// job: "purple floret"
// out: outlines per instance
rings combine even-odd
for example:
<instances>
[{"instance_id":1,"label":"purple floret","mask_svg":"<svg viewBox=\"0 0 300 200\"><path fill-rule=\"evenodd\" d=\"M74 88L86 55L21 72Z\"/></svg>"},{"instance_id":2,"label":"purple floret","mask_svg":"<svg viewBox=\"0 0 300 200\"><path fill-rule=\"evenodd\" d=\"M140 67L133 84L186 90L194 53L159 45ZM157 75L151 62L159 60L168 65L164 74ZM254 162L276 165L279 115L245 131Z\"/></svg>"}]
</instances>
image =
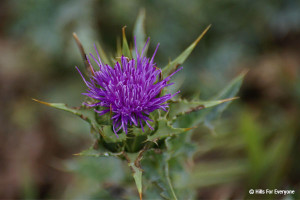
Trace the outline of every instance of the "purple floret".
<instances>
[{"instance_id":1,"label":"purple floret","mask_svg":"<svg viewBox=\"0 0 300 200\"><path fill-rule=\"evenodd\" d=\"M149 114L155 110L160 109L165 111L168 106L166 102L179 93L179 91L174 94L167 94L163 96L159 96L162 89L173 84L174 83L168 83L173 75L177 72L182 69L182 67L164 79L160 81L161 69L157 68L153 60L159 46L159 43L151 59L143 56L144 51L149 39L148 39L143 49L141 54L139 54L136 47L136 59L129 59L124 56L121 57L121 61L116 63L114 67L109 66L102 63L98 52L95 46L98 58L98 61L91 53L90 55L98 65L100 69L97 71L92 70L93 74L89 81L87 81L77 67L76 68L80 74L88 88L87 93L83 93L83 94L100 102L93 104L84 104L91 107L105 107L100 111L96 109L94 110L101 115L112 111L113 129L118 138L117 132L122 128L125 133L127 134L128 125L142 126L141 127L144 132L143 121L153 130L148 121L154 121L149 118Z\"/></svg>"}]
</instances>

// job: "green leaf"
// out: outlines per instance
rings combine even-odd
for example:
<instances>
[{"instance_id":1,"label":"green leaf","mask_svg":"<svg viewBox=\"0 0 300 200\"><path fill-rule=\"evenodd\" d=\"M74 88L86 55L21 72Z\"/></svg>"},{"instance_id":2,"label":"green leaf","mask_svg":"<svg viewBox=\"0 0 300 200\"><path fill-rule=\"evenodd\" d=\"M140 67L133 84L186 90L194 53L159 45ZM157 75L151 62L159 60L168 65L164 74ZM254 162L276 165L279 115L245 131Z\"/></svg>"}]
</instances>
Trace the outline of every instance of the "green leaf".
<instances>
[{"instance_id":1,"label":"green leaf","mask_svg":"<svg viewBox=\"0 0 300 200\"><path fill-rule=\"evenodd\" d=\"M83 107L77 108L71 108L66 105L67 104L59 103L49 103L33 99L33 100L42 104L62 110L69 112L78 116L82 119L86 121L90 124L92 128L92 132L96 139L101 139L101 138L107 143L120 143L126 140L126 134L123 132L117 135L119 136L117 137L112 130L112 125L100 124L98 123L102 121L98 119L95 118L98 117L102 117L100 116L95 115L95 111L92 109L88 109ZM104 114L106 115L102 115L103 118L106 118L108 114ZM99 138L99 133L103 137Z\"/></svg>"},{"instance_id":2,"label":"green leaf","mask_svg":"<svg viewBox=\"0 0 300 200\"><path fill-rule=\"evenodd\" d=\"M137 166L137 162L138 164L139 165L139 159L140 153L127 153L129 154L124 154L126 159L128 163L128 166L131 168L133 177L135 181L136 185L139 195L140 199L142 199L142 172L143 172L140 166Z\"/></svg>"},{"instance_id":3,"label":"green leaf","mask_svg":"<svg viewBox=\"0 0 300 200\"><path fill-rule=\"evenodd\" d=\"M122 154L122 152L118 153L113 153L109 151L105 151L102 147L101 149L99 148L95 149L94 147L90 147L90 148L79 153L73 155L80 156L97 157L120 157Z\"/></svg>"},{"instance_id":4,"label":"green leaf","mask_svg":"<svg viewBox=\"0 0 300 200\"><path fill-rule=\"evenodd\" d=\"M99 190L99 184L106 182L113 182L117 183L123 181L125 175L124 168L122 165L122 160L115 157L103 157L99 158L86 156L75 156L74 158L66 160L59 162L63 165L60 170L66 170L74 173L74 181L79 180L78 186L83 189L79 195L80 195L82 199L82 195L91 192L95 192ZM87 188L95 185L93 184L97 185L97 189L92 191ZM79 191L73 191L71 192L79 193ZM74 185L69 185L74 188ZM73 199L78 199L76 198L70 198Z\"/></svg>"},{"instance_id":5,"label":"green leaf","mask_svg":"<svg viewBox=\"0 0 300 200\"><path fill-rule=\"evenodd\" d=\"M239 90L243 82L244 77L246 74L246 72L243 72L230 82L214 99L220 99L231 98L235 97ZM216 120L229 105L232 102L230 101L219 105L211 109L209 113L205 116L204 124L209 128L212 130L213 128L212 124L211 124L213 120Z\"/></svg>"},{"instance_id":6,"label":"green leaf","mask_svg":"<svg viewBox=\"0 0 300 200\"><path fill-rule=\"evenodd\" d=\"M130 163L130 165L133 169L134 170L133 175L133 177L135 181L137 188L140 198L141 200L142 198L142 171L141 169L136 167L133 163Z\"/></svg>"},{"instance_id":7,"label":"green leaf","mask_svg":"<svg viewBox=\"0 0 300 200\"><path fill-rule=\"evenodd\" d=\"M176 122L176 126L181 127L191 127L203 122L210 130L214 131L214 126L213 128L212 122L218 118L222 113L229 105L232 101L228 101L223 103L222 103L215 106L214 107L203 110L199 110L195 112L193 112L188 115L179 115L175 122ZM242 73L234 79L217 95L212 99L226 99L235 98L235 97L239 90L242 84L243 80L244 77L246 73Z\"/></svg>"},{"instance_id":8,"label":"green leaf","mask_svg":"<svg viewBox=\"0 0 300 200\"><path fill-rule=\"evenodd\" d=\"M174 200L177 200L177 197L174 190L172 182L170 177L169 170L169 160L165 160L165 164L164 168L165 172L165 177L167 181L169 188L169 189Z\"/></svg>"},{"instance_id":9,"label":"green leaf","mask_svg":"<svg viewBox=\"0 0 300 200\"><path fill-rule=\"evenodd\" d=\"M84 120L91 124L93 124L97 123L94 116L95 111L88 109L83 109L82 107L78 108L73 108L69 107L65 104L61 103L50 103L41 101L34 99L33 100L35 101L42 104L52 107L69 112L78 116Z\"/></svg>"},{"instance_id":10,"label":"green leaf","mask_svg":"<svg viewBox=\"0 0 300 200\"><path fill-rule=\"evenodd\" d=\"M165 66L162 70L163 77L166 77L174 71L175 71L178 66L182 64L186 60L198 43L203 37L205 34L209 29L211 25L209 25L201 34L188 48L184 50L184 52L179 55L176 59L170 62L169 63L167 66Z\"/></svg>"},{"instance_id":11,"label":"green leaf","mask_svg":"<svg viewBox=\"0 0 300 200\"><path fill-rule=\"evenodd\" d=\"M145 44L146 35L145 30L145 9L141 9L138 15L137 19L135 23L133 32L133 36L136 37L136 41L138 52L141 53L143 48ZM146 56L146 51L145 54Z\"/></svg>"},{"instance_id":12,"label":"green leaf","mask_svg":"<svg viewBox=\"0 0 300 200\"><path fill-rule=\"evenodd\" d=\"M181 160L185 160L191 158L195 152L198 146L197 144L191 141L188 134L190 134L191 133L187 133L185 134L181 134L171 138L170 137L165 140L166 147L169 155L169 157L173 157L179 160L182 159L178 157L180 157L184 158Z\"/></svg>"},{"instance_id":13,"label":"green leaf","mask_svg":"<svg viewBox=\"0 0 300 200\"><path fill-rule=\"evenodd\" d=\"M237 98L230 98L221 100L203 101L189 101L185 99L183 100L181 99L177 101L172 102L170 105L170 107L169 118L173 120L177 118L178 116L187 114L192 112L195 111L211 107L216 106L222 103L230 101L235 99Z\"/></svg>"},{"instance_id":14,"label":"green leaf","mask_svg":"<svg viewBox=\"0 0 300 200\"><path fill-rule=\"evenodd\" d=\"M181 134L171 138L171 137L166 138L165 141L166 151L164 152L164 156L166 160L166 164L165 169L167 168L171 169L169 173L166 170L166 175L169 174L170 183L172 179L171 186L178 199L193 199L194 194L191 188L185 186L188 185L190 177L190 170L187 169L193 161L193 156L198 145L190 139L191 133L190 131L189 133Z\"/></svg>"},{"instance_id":15,"label":"green leaf","mask_svg":"<svg viewBox=\"0 0 300 200\"><path fill-rule=\"evenodd\" d=\"M153 186L154 184L158 190L159 188L159 192L161 196L165 199L171 199L171 193L169 189L165 174L164 166L165 162L164 155L160 153L161 154L156 153L153 149L147 152L145 156L147 159L142 160L142 165L145 172L145 175L146 179L150 181Z\"/></svg>"},{"instance_id":16,"label":"green leaf","mask_svg":"<svg viewBox=\"0 0 300 200\"><path fill-rule=\"evenodd\" d=\"M177 190L174 186L172 182L174 180L175 174L178 181L184 180L178 177L179 174L185 176L188 175L181 172L184 172L184 168L182 168L183 162L177 158L173 158L169 151L173 151L167 147L163 152L157 152L153 149L151 149L145 153L146 158L142 161L142 165L145 172L145 177L148 181L150 185L154 185L164 199L190 199L191 193L186 191L189 190L183 186L181 190ZM152 190L155 188L151 188Z\"/></svg>"},{"instance_id":17,"label":"green leaf","mask_svg":"<svg viewBox=\"0 0 300 200\"><path fill-rule=\"evenodd\" d=\"M122 52L123 56L128 57L130 59L132 59L132 55L127 41L125 31L126 26L122 28L122 41L123 39L122 48Z\"/></svg>"},{"instance_id":18,"label":"green leaf","mask_svg":"<svg viewBox=\"0 0 300 200\"><path fill-rule=\"evenodd\" d=\"M160 118L156 121L158 121L157 127L157 131L152 135L148 135L147 137L147 141L151 141L155 142L158 140L165 139L163 138L171 137L177 135L178 135L191 129L192 128L174 128L166 118Z\"/></svg>"}]
</instances>

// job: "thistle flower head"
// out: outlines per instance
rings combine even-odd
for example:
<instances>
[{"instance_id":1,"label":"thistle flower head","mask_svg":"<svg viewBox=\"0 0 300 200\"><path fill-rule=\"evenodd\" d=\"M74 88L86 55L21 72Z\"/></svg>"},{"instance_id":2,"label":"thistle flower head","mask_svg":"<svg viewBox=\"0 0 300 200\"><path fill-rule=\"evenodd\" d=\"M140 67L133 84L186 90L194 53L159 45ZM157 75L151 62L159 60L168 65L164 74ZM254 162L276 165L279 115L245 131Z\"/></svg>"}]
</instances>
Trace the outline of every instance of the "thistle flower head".
<instances>
[{"instance_id":1,"label":"thistle flower head","mask_svg":"<svg viewBox=\"0 0 300 200\"><path fill-rule=\"evenodd\" d=\"M113 120L113 128L115 135L121 128L127 134L129 125L140 126L144 132L143 124L146 124L153 130L148 121L154 121L149 118L150 113L158 109L166 111L168 105L167 101L177 94L179 91L174 94L168 94L161 96L162 89L173 84L174 83L168 83L173 75L183 68L180 68L166 78L162 79L161 74L161 69L157 68L154 59L156 53L159 46L159 43L151 59L143 55L149 39L148 39L140 55L137 50L136 39L135 41L136 59L129 59L122 55L119 63L119 61L112 67L107 64L103 64L95 45L98 60L91 53L90 56L92 57L99 67L99 71L95 71L92 67L92 74L90 80L87 81L77 67L76 67L88 88L87 92L82 94L98 101L93 104L84 104L90 107L96 107L95 110L101 116L111 111L112 115L111 120ZM103 109L98 110L99 106ZM91 66L92 66L89 59L88 60Z\"/></svg>"}]
</instances>

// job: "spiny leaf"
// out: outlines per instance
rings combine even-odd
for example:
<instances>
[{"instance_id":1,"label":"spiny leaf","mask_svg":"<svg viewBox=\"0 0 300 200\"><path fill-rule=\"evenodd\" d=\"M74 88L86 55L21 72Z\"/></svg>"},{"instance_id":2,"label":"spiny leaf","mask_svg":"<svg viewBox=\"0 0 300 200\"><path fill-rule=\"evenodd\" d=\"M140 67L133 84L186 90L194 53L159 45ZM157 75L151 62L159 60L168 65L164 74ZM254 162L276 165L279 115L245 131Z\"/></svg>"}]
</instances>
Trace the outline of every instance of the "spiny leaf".
<instances>
[{"instance_id":1,"label":"spiny leaf","mask_svg":"<svg viewBox=\"0 0 300 200\"><path fill-rule=\"evenodd\" d=\"M136 164L140 165L139 162L140 153L130 153L126 154L126 153L122 155L124 155L128 163L128 166L131 168L133 177L135 181L137 189L139 194L140 200L142 200L142 169Z\"/></svg>"},{"instance_id":2,"label":"spiny leaf","mask_svg":"<svg viewBox=\"0 0 300 200\"><path fill-rule=\"evenodd\" d=\"M205 34L209 29L211 25L209 25L201 34L189 47L184 50L184 52L179 55L176 59L172 61L166 66L162 69L162 71L163 77L167 77L168 75L172 73L172 71L175 71L178 66L182 64L186 60L198 43L203 37Z\"/></svg>"},{"instance_id":3,"label":"spiny leaf","mask_svg":"<svg viewBox=\"0 0 300 200\"><path fill-rule=\"evenodd\" d=\"M66 105L67 104L59 103L50 103L41 101L34 99L33 100L35 101L42 104L52 107L69 112L78 116L82 119L86 121L91 125L94 130L97 130L94 132L92 132L96 139L99 139L99 125L96 120L95 117L95 113L93 110L87 109L81 108L83 107L77 108L71 108Z\"/></svg>"},{"instance_id":4,"label":"spiny leaf","mask_svg":"<svg viewBox=\"0 0 300 200\"><path fill-rule=\"evenodd\" d=\"M145 171L145 175L146 179L150 181L152 186L153 185L155 186L160 190L160 194L163 199L169 199L169 200L178 198L177 197L176 198L178 190L175 191L176 188L174 188L171 181L172 175L172 170L169 170L169 168L174 167L178 169L182 163L178 162L177 158L171 161L170 159L171 157L169 151L170 150L159 153L155 152L155 150L154 149L150 149L146 154L147 159L142 160L142 164L143 168ZM178 199L188 199L181 196L179 195Z\"/></svg>"},{"instance_id":5,"label":"spiny leaf","mask_svg":"<svg viewBox=\"0 0 300 200\"><path fill-rule=\"evenodd\" d=\"M67 104L59 103L49 103L33 99L35 101L48 106L52 107L69 112L78 116L89 123L94 131L97 139L99 134L101 135L105 142L109 143L113 143L122 142L126 140L126 134L122 132L120 135L119 133L117 138L110 125L98 124L99 120L98 120L94 117L96 117L94 110L90 109L83 108L81 107L77 109L78 108L71 108L66 105ZM97 116L100 117L102 116Z\"/></svg>"},{"instance_id":6,"label":"spiny leaf","mask_svg":"<svg viewBox=\"0 0 300 200\"><path fill-rule=\"evenodd\" d=\"M247 71L243 72L230 82L215 98L215 99L219 99L232 98L237 94L243 82L244 76L246 75ZM214 119L215 121L229 105L232 102L230 101L219 105L211 109L209 113L206 116L204 122L205 120L205 124L208 128L213 129L213 127L211 123Z\"/></svg>"},{"instance_id":7,"label":"spiny leaf","mask_svg":"<svg viewBox=\"0 0 300 200\"><path fill-rule=\"evenodd\" d=\"M203 101L191 101L191 102L185 99L176 101L170 104L170 107L169 118L174 120L177 117L181 115L187 114L191 112L219 105L219 104L230 101L235 99L237 98L230 98L221 100Z\"/></svg>"},{"instance_id":8,"label":"spiny leaf","mask_svg":"<svg viewBox=\"0 0 300 200\"><path fill-rule=\"evenodd\" d=\"M188 167L193 165L193 157L194 153L197 148L197 144L192 142L189 137L191 135L191 131L190 133L181 134L173 138L169 137L165 139L166 150L164 154L167 163L168 161L168 166L164 166L166 171L166 167L171 168L169 176L170 182L172 179L173 186L174 194L176 194L178 199L192 199L193 193L190 188L185 187L189 183L190 175L187 169Z\"/></svg>"},{"instance_id":9,"label":"spiny leaf","mask_svg":"<svg viewBox=\"0 0 300 200\"><path fill-rule=\"evenodd\" d=\"M35 99L31 99L39 103L52 107L69 112L74 114L78 116L86 121L90 123L94 122L94 120L92 116L88 116L91 115L95 114L94 113L93 110L92 112L88 112L92 110L85 109L84 110L80 108L71 108L66 105L67 104L59 103L50 103L42 101Z\"/></svg>"},{"instance_id":10,"label":"spiny leaf","mask_svg":"<svg viewBox=\"0 0 300 200\"><path fill-rule=\"evenodd\" d=\"M142 171L141 169L136 167L135 165L131 163L131 167L134 169L133 176L134 179L137 187L140 199L141 200L142 200Z\"/></svg>"},{"instance_id":11,"label":"spiny leaf","mask_svg":"<svg viewBox=\"0 0 300 200\"><path fill-rule=\"evenodd\" d=\"M148 135L147 140L148 141L154 141L162 139L173 136L180 134L187 131L191 129L192 128L176 128L172 127L169 121L165 118L159 118L158 121L157 127L157 131L152 135Z\"/></svg>"},{"instance_id":12,"label":"spiny leaf","mask_svg":"<svg viewBox=\"0 0 300 200\"><path fill-rule=\"evenodd\" d=\"M164 155L162 154L158 154L152 149L146 153L147 160L145 158L142 162L143 169L145 170L145 176L152 184L153 185L157 186L160 191L160 195L165 199L171 199L171 196L167 182L165 178L164 171Z\"/></svg>"},{"instance_id":13,"label":"spiny leaf","mask_svg":"<svg viewBox=\"0 0 300 200\"><path fill-rule=\"evenodd\" d=\"M176 137L170 138L166 138L165 142L168 153L170 157L180 160L179 156L180 157L181 157L185 160L186 160L192 157L192 156L195 152L197 148L197 144L193 142L187 137L186 137L188 133L184 134L181 134Z\"/></svg>"},{"instance_id":14,"label":"spiny leaf","mask_svg":"<svg viewBox=\"0 0 300 200\"><path fill-rule=\"evenodd\" d=\"M174 190L170 176L169 171L169 159L166 159L165 162L165 168L164 166L165 171L165 175L169 188L170 192L172 195L174 200L177 200L177 197Z\"/></svg>"},{"instance_id":15,"label":"spiny leaf","mask_svg":"<svg viewBox=\"0 0 300 200\"><path fill-rule=\"evenodd\" d=\"M178 127L188 127L195 126L200 123L205 123L205 125L213 131L213 125L211 124L213 120L217 119L228 106L231 102L232 101L228 101L223 103L207 109L201 110L191 113L188 115L180 115L176 120ZM243 81L243 79L246 73L242 73L233 80L217 95L212 99L223 99L234 98L238 92L241 85Z\"/></svg>"},{"instance_id":16,"label":"spiny leaf","mask_svg":"<svg viewBox=\"0 0 300 200\"><path fill-rule=\"evenodd\" d=\"M113 153L108 151L106 152L103 150L98 149L94 149L94 147L92 147L79 153L73 155L79 156L83 156L96 157L108 157L112 156L114 157L118 157L122 155L122 152L118 153Z\"/></svg>"},{"instance_id":17,"label":"spiny leaf","mask_svg":"<svg viewBox=\"0 0 300 200\"><path fill-rule=\"evenodd\" d=\"M123 39L122 47L122 52L123 56L128 57L130 60L132 57L131 53L126 37L125 30L126 26L122 28L122 41Z\"/></svg>"},{"instance_id":18,"label":"spiny leaf","mask_svg":"<svg viewBox=\"0 0 300 200\"><path fill-rule=\"evenodd\" d=\"M143 48L145 44L146 35L145 30L145 9L141 9L139 13L136 21L134 27L133 36L136 37L136 41L138 52L141 53ZM146 56L146 51L145 54Z\"/></svg>"}]
</instances>

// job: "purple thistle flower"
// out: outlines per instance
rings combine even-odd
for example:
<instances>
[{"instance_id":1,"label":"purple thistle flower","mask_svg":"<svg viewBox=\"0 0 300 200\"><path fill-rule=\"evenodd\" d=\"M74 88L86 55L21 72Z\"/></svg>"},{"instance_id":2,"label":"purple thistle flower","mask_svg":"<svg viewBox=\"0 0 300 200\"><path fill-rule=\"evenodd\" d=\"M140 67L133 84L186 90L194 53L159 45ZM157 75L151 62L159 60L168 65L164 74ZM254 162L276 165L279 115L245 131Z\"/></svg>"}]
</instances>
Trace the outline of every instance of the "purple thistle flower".
<instances>
[{"instance_id":1,"label":"purple thistle flower","mask_svg":"<svg viewBox=\"0 0 300 200\"><path fill-rule=\"evenodd\" d=\"M87 93L83 93L83 94L100 102L89 104L84 104L90 107L104 107L104 110L94 110L101 115L112 111L113 130L118 138L117 132L122 128L126 135L128 126L129 125L141 126L144 133L143 121L153 130L148 121L154 121L149 118L149 114L155 110L160 109L165 111L168 106L166 102L179 93L179 91L174 94L167 94L163 96L160 96L162 89L173 84L174 83L168 83L173 75L177 72L182 69L182 67L164 79L160 81L161 69L157 68L153 60L159 46L159 43L151 59L150 59L142 55L149 40L149 37L140 55L137 50L136 39L135 40L136 59L129 59L124 56L121 57L121 61L116 63L114 67L102 63L98 52L96 46L95 47L98 58L98 61L91 53L90 55L98 65L100 69L97 71L92 70L93 74L90 79L90 81L86 81L79 69L76 67L88 88ZM89 59L88 60L91 66L92 66Z\"/></svg>"}]
</instances>

